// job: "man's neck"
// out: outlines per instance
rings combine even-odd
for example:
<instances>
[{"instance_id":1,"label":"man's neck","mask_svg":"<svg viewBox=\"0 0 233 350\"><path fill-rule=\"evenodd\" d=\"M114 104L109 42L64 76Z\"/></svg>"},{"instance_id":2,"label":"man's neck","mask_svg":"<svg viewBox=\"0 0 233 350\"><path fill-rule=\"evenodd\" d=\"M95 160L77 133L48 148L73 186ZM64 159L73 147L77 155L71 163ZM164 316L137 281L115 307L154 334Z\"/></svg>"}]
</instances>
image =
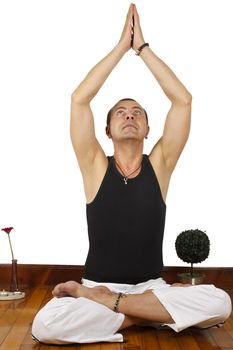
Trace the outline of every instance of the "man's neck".
<instances>
[{"instance_id":1,"label":"man's neck","mask_svg":"<svg viewBox=\"0 0 233 350\"><path fill-rule=\"evenodd\" d=\"M136 145L122 145L115 144L114 147L114 157L117 162L126 172L136 168L138 166L139 166L142 160L143 150L143 145L140 144Z\"/></svg>"}]
</instances>

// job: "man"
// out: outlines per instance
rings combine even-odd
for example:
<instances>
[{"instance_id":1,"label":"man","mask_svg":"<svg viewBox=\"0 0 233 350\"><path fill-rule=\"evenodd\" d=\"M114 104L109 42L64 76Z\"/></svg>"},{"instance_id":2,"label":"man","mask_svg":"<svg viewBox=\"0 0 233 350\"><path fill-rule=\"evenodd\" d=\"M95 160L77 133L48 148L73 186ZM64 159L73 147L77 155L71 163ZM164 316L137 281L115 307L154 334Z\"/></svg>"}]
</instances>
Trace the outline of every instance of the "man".
<instances>
[{"instance_id":1,"label":"man","mask_svg":"<svg viewBox=\"0 0 233 350\"><path fill-rule=\"evenodd\" d=\"M231 300L225 292L210 285L193 286L179 284L169 285L160 277L162 268L162 245L166 207L165 202L171 175L189 135L191 110L191 95L166 64L156 56L144 40L136 7L131 3L127 16L124 28L119 42L109 54L91 70L72 95L71 116L71 136L73 145L82 174L87 203L87 217L90 247L85 267L85 274L82 284L72 281L60 284L55 287L53 293L54 298L36 315L31 332L38 340L49 343L78 343L104 341L123 341L122 335L118 331L134 324L167 324L177 332L190 326L207 327L224 322L231 312ZM149 132L147 113L137 101L127 98L119 101L108 113L106 132L113 142L115 156L107 158L95 136L93 115L90 107L90 103L118 62L131 47L135 50L152 73L171 102L171 106L166 119L163 135L153 148L149 156L143 154L143 143Z\"/></svg>"}]
</instances>

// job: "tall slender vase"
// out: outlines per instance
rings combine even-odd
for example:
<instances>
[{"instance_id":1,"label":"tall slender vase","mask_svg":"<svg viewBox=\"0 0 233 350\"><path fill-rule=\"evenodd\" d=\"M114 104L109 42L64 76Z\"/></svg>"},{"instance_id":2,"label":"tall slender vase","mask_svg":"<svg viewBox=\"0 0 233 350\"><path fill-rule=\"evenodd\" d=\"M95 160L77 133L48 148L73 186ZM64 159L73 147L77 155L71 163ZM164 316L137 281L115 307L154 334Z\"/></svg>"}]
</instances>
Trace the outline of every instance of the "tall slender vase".
<instances>
[{"instance_id":1,"label":"tall slender vase","mask_svg":"<svg viewBox=\"0 0 233 350\"><path fill-rule=\"evenodd\" d=\"M16 292L18 291L18 287L17 272L17 259L12 259L11 275L11 279L10 290L12 292Z\"/></svg>"}]
</instances>

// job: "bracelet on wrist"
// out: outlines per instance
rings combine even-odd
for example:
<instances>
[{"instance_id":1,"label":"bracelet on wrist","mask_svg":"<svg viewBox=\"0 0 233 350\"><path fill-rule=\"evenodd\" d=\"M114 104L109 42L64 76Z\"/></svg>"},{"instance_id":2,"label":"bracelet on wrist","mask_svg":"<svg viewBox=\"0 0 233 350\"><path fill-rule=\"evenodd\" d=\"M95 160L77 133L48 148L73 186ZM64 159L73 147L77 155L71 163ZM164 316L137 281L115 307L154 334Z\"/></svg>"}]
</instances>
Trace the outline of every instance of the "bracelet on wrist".
<instances>
[{"instance_id":1,"label":"bracelet on wrist","mask_svg":"<svg viewBox=\"0 0 233 350\"><path fill-rule=\"evenodd\" d=\"M118 292L118 295L114 305L113 311L117 313L119 313L119 312L118 308L121 297L125 297L126 295L120 292L119 294Z\"/></svg>"},{"instance_id":2,"label":"bracelet on wrist","mask_svg":"<svg viewBox=\"0 0 233 350\"><path fill-rule=\"evenodd\" d=\"M135 55L139 56L142 50L147 46L149 47L149 43L145 43L143 44L136 50L136 54Z\"/></svg>"}]
</instances>

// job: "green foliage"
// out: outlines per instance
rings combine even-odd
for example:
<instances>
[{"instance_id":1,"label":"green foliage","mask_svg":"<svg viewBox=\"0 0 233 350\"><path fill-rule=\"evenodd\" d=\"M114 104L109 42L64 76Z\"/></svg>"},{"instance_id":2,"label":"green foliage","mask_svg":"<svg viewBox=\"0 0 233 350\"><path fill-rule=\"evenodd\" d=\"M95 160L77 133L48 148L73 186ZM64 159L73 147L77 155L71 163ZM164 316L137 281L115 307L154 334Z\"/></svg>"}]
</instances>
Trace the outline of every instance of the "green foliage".
<instances>
[{"instance_id":1,"label":"green foliage","mask_svg":"<svg viewBox=\"0 0 233 350\"><path fill-rule=\"evenodd\" d=\"M177 236L175 244L176 252L179 258L185 262L193 264L194 263L199 263L205 260L209 256L210 246L210 242L208 237L205 232L197 229L193 230L187 230L182 232Z\"/></svg>"}]
</instances>

